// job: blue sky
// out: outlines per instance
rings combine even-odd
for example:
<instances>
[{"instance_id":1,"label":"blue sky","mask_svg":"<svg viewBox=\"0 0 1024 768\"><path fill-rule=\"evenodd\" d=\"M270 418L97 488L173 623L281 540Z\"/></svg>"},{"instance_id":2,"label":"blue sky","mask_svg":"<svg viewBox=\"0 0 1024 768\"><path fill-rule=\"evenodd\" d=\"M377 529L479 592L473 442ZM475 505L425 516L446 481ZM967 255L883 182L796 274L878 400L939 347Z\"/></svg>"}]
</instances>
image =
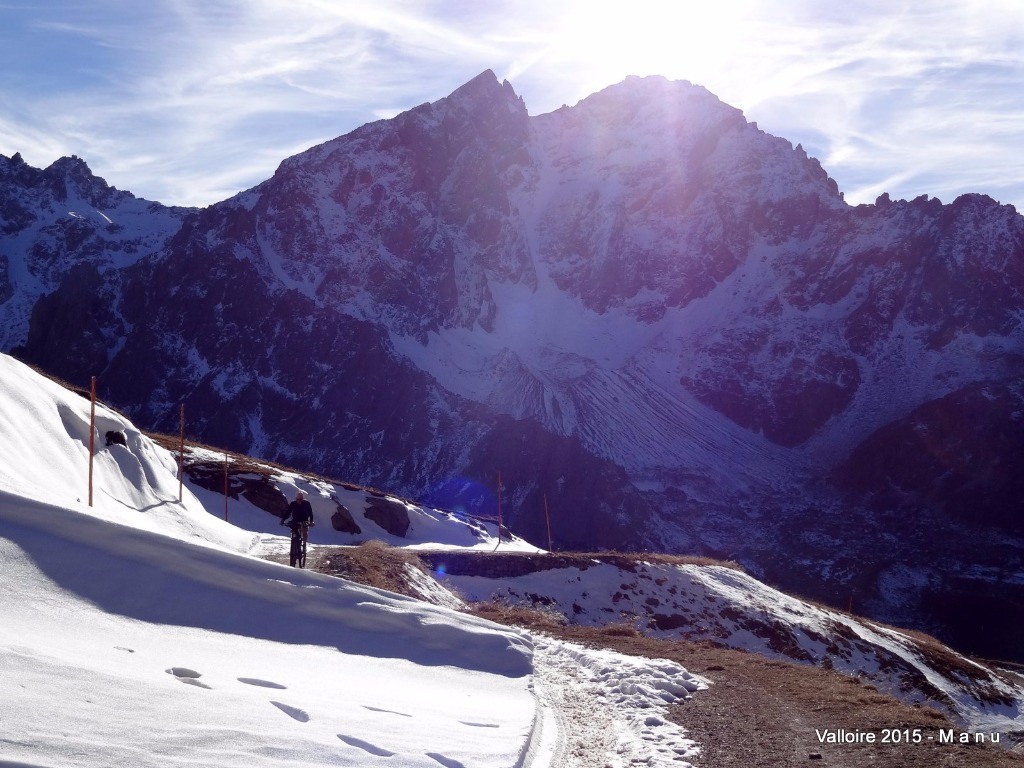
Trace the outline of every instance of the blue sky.
<instances>
[{"instance_id":1,"label":"blue sky","mask_svg":"<svg viewBox=\"0 0 1024 768\"><path fill-rule=\"evenodd\" d=\"M1024 211L1024 1L854 0L842 4L803 0L624 1L544 0L441 2L402 0L95 0L88 2L0 0L0 151L42 167L64 154L77 154L112 185L164 203L199 205L214 202L268 178L283 158L376 119L442 97L487 68L510 81L534 115L573 103L630 75L658 74L701 84L769 132L801 144L835 177L849 202L870 202L884 191L899 199L928 194L948 202L963 191L983 192Z\"/></svg>"}]
</instances>

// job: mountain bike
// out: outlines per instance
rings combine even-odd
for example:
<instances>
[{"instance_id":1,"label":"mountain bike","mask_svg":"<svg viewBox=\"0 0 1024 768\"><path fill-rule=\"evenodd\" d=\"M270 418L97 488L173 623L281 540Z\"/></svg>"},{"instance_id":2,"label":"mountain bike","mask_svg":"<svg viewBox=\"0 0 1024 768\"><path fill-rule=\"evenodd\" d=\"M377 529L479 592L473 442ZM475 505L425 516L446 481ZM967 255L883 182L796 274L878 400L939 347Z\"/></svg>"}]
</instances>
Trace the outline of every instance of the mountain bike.
<instances>
[{"instance_id":1,"label":"mountain bike","mask_svg":"<svg viewBox=\"0 0 1024 768\"><path fill-rule=\"evenodd\" d=\"M295 567L304 568L306 563L307 549L308 529L314 523L297 523L289 525L291 532L290 555L290 566Z\"/></svg>"}]
</instances>

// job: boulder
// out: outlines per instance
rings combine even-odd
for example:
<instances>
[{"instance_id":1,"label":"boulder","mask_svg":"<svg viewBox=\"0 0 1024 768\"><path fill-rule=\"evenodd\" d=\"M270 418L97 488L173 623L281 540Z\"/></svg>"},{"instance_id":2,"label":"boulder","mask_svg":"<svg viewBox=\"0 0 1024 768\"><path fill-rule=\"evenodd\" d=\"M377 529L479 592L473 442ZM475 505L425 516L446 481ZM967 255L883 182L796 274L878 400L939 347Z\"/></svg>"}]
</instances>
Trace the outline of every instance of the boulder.
<instances>
[{"instance_id":1,"label":"boulder","mask_svg":"<svg viewBox=\"0 0 1024 768\"><path fill-rule=\"evenodd\" d=\"M251 476L233 477L232 480L241 480L243 485L241 495L254 505L278 517L283 517L287 510L288 502L285 496L270 479L268 476L260 474L255 477Z\"/></svg>"},{"instance_id":2,"label":"boulder","mask_svg":"<svg viewBox=\"0 0 1024 768\"><path fill-rule=\"evenodd\" d=\"M374 522L390 534L404 538L408 531L410 524L408 513L404 505L394 500L384 497L371 496L367 498L368 506L364 516Z\"/></svg>"},{"instance_id":3,"label":"boulder","mask_svg":"<svg viewBox=\"0 0 1024 768\"><path fill-rule=\"evenodd\" d=\"M341 504L337 502L337 511L332 515L331 519L332 527L337 531L350 534L360 534L361 530L348 509Z\"/></svg>"},{"instance_id":4,"label":"boulder","mask_svg":"<svg viewBox=\"0 0 1024 768\"><path fill-rule=\"evenodd\" d=\"M127 446L126 436L123 431L118 431L110 430L105 433L105 442L108 447L114 444L118 444L123 446Z\"/></svg>"}]
</instances>

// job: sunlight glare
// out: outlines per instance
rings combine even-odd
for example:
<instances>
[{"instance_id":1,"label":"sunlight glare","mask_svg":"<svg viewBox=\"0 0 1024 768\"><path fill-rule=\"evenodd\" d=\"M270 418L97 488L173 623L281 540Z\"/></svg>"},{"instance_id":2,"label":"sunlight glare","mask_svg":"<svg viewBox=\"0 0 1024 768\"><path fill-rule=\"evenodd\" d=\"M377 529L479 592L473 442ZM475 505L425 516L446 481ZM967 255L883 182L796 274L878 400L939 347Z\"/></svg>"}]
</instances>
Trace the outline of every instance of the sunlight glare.
<instances>
[{"instance_id":1,"label":"sunlight glare","mask_svg":"<svg viewBox=\"0 0 1024 768\"><path fill-rule=\"evenodd\" d=\"M747 21L755 4L750 0L727 0L715 3L671 2L664 0L639 0L628 5L621 3L578 3L562 19L562 32L546 58L588 63L584 76L588 84L598 86L622 79L623 73L636 75L661 74L673 79L706 80L728 67L747 36Z\"/></svg>"}]
</instances>

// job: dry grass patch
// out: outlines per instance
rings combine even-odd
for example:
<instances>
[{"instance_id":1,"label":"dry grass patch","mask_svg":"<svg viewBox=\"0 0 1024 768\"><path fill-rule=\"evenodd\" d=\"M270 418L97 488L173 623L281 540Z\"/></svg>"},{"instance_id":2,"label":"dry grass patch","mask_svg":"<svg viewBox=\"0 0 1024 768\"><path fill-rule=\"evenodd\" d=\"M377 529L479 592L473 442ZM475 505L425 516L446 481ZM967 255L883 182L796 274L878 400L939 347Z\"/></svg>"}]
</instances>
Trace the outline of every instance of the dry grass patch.
<instances>
[{"instance_id":1,"label":"dry grass patch","mask_svg":"<svg viewBox=\"0 0 1024 768\"><path fill-rule=\"evenodd\" d=\"M315 558L311 554L309 567L319 572L341 577L358 583L420 599L419 593L411 585L408 572L410 567L426 573L427 571L419 557L410 551L392 547L381 541L374 540L352 547L334 547L318 549Z\"/></svg>"},{"instance_id":2,"label":"dry grass patch","mask_svg":"<svg viewBox=\"0 0 1024 768\"><path fill-rule=\"evenodd\" d=\"M535 631L551 631L565 626L567 622L564 616L556 611L547 611L540 608L491 601L470 604L466 612L476 616L509 626L529 628Z\"/></svg>"}]
</instances>

